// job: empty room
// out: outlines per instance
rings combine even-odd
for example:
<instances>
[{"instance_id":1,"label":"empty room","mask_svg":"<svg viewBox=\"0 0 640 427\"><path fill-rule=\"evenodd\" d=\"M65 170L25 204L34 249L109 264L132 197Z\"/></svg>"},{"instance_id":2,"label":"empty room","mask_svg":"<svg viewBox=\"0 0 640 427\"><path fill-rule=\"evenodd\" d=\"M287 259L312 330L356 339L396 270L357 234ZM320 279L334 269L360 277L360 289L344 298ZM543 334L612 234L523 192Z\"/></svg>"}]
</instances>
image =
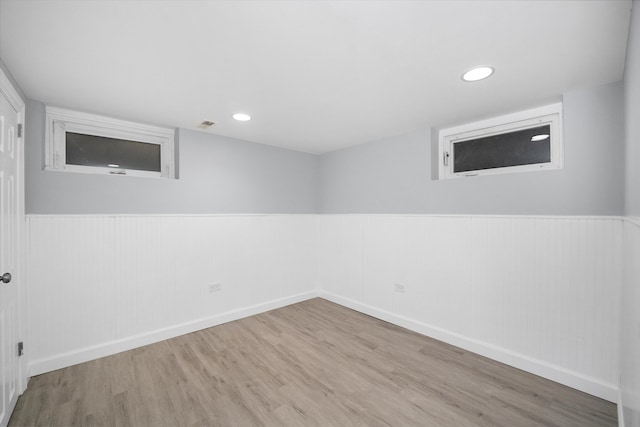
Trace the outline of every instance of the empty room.
<instances>
[{"instance_id":1,"label":"empty room","mask_svg":"<svg viewBox=\"0 0 640 427\"><path fill-rule=\"evenodd\" d=\"M290 0L0 0L0 426L607 426L640 427L640 0L377 0L340 1Z\"/></svg>"}]
</instances>

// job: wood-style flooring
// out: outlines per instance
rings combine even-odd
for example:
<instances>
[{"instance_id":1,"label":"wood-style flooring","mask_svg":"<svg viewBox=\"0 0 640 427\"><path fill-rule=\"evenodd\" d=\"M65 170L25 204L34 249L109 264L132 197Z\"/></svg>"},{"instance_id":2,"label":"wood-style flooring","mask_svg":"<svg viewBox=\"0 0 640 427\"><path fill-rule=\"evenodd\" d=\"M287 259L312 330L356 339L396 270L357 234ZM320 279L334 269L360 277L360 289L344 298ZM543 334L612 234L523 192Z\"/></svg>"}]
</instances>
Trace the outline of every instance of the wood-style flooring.
<instances>
[{"instance_id":1,"label":"wood-style flooring","mask_svg":"<svg viewBox=\"0 0 640 427\"><path fill-rule=\"evenodd\" d=\"M108 357L31 378L27 391L20 397L9 426L107 425L112 426L464 426L617 426L616 408L614 404L320 299L314 299L297 304Z\"/></svg>"}]
</instances>

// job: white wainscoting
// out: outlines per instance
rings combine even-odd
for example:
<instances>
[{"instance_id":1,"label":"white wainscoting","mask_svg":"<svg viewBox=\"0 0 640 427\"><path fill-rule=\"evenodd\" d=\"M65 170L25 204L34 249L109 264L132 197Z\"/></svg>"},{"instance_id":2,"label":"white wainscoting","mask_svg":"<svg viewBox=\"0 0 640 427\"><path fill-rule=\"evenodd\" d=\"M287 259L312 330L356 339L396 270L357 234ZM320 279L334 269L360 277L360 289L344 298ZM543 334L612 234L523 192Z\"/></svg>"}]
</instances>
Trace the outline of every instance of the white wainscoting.
<instances>
[{"instance_id":1,"label":"white wainscoting","mask_svg":"<svg viewBox=\"0 0 640 427\"><path fill-rule=\"evenodd\" d=\"M395 215L325 215L318 218L320 296L377 317L615 402L618 398L618 331L621 272L621 219L616 217L428 216ZM396 283L404 285L405 293L393 291Z\"/></svg>"},{"instance_id":2,"label":"white wainscoting","mask_svg":"<svg viewBox=\"0 0 640 427\"><path fill-rule=\"evenodd\" d=\"M601 397L618 401L619 333L623 221L618 217L458 216L402 215L209 215L37 216L28 216L29 247L28 308L28 355L31 376L321 295L330 300ZM221 292L209 293L209 284L222 283ZM393 291L396 283L404 286L405 293Z\"/></svg>"},{"instance_id":3,"label":"white wainscoting","mask_svg":"<svg viewBox=\"0 0 640 427\"><path fill-rule=\"evenodd\" d=\"M27 293L28 315L28 349L30 374L34 375L111 354L307 299L315 296L316 252L314 216L310 215L112 216L52 216L28 216L29 249L28 262L29 273ZM209 293L209 285L221 283L221 291Z\"/></svg>"},{"instance_id":4,"label":"white wainscoting","mask_svg":"<svg viewBox=\"0 0 640 427\"><path fill-rule=\"evenodd\" d=\"M620 335L621 333L620 348L621 359L620 366L620 379L619 426L640 426L640 217L626 217L624 224L623 254L622 301Z\"/></svg>"}]
</instances>

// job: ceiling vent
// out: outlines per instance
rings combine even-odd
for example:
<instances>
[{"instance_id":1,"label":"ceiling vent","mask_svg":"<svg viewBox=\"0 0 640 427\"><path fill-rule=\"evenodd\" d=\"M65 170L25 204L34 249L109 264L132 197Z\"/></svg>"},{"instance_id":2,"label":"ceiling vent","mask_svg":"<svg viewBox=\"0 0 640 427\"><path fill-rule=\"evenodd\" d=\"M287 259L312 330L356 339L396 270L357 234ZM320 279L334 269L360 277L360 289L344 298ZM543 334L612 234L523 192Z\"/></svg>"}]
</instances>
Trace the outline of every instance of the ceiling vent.
<instances>
[{"instance_id":1,"label":"ceiling vent","mask_svg":"<svg viewBox=\"0 0 640 427\"><path fill-rule=\"evenodd\" d=\"M203 121L198 125L198 127L203 129L207 129L216 124L215 123L215 122L207 120Z\"/></svg>"}]
</instances>

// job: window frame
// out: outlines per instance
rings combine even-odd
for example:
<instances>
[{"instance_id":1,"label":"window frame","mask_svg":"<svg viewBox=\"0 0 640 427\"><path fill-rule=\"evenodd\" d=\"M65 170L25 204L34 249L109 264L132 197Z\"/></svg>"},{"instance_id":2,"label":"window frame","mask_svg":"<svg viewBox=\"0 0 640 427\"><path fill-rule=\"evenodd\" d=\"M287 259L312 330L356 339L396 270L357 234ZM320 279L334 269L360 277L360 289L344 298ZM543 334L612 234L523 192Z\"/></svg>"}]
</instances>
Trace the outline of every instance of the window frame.
<instances>
[{"instance_id":1,"label":"window frame","mask_svg":"<svg viewBox=\"0 0 640 427\"><path fill-rule=\"evenodd\" d=\"M50 171L55 171L109 175L148 177L175 179L175 147L174 143L175 133L174 129L148 125L55 107L46 106L45 160L44 169ZM160 172L96 166L75 165L66 163L66 140L65 136L67 132L98 136L129 141L156 144L160 146Z\"/></svg>"},{"instance_id":2,"label":"window frame","mask_svg":"<svg viewBox=\"0 0 640 427\"><path fill-rule=\"evenodd\" d=\"M453 179L477 176L493 175L547 170L562 169L564 165L563 152L563 135L562 102L501 116L444 129L439 131L439 170L439 179ZM454 173L455 152L454 147L455 143L517 131L549 124L550 126L550 162L474 170Z\"/></svg>"}]
</instances>

